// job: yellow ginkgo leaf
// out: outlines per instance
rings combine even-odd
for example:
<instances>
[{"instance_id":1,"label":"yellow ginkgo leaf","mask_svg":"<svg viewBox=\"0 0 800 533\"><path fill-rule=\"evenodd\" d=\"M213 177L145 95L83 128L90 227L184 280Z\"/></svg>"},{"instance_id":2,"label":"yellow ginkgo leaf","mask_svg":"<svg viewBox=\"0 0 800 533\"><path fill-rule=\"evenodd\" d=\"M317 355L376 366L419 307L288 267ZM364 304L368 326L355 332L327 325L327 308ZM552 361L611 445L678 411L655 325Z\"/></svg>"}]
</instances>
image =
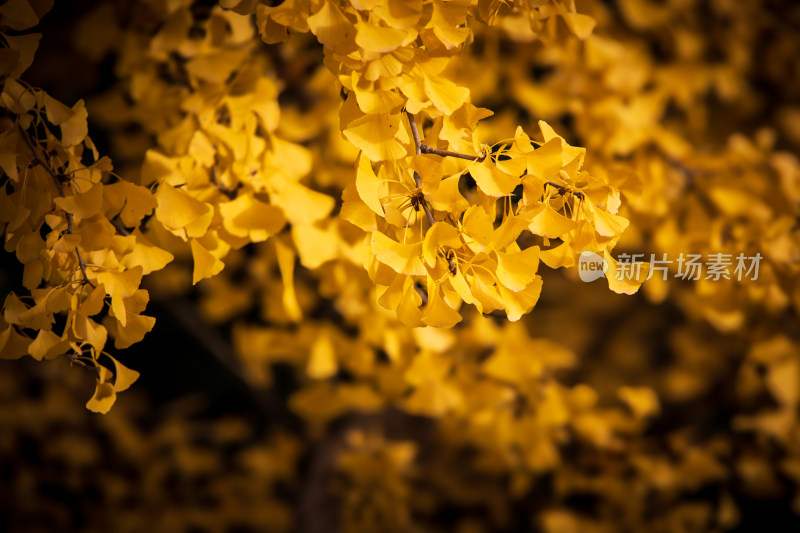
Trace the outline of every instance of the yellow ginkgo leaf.
<instances>
[{"instance_id":1,"label":"yellow ginkgo leaf","mask_svg":"<svg viewBox=\"0 0 800 533\"><path fill-rule=\"evenodd\" d=\"M14 326L10 325L0 332L0 359L17 359L29 353L28 346L32 343L31 339L19 333Z\"/></svg>"},{"instance_id":2,"label":"yellow ginkgo leaf","mask_svg":"<svg viewBox=\"0 0 800 533\"><path fill-rule=\"evenodd\" d=\"M546 202L538 208L538 213L532 218L529 229L533 234L548 238L559 238L577 227L578 223L571 219L557 212L551 206Z\"/></svg>"},{"instance_id":3,"label":"yellow ginkgo leaf","mask_svg":"<svg viewBox=\"0 0 800 533\"><path fill-rule=\"evenodd\" d=\"M129 269L137 265L141 267L143 276L155 271L160 270L170 263L174 258L173 254L165 250L154 245L137 229L132 235L136 238L134 246L122 259L120 264Z\"/></svg>"},{"instance_id":4,"label":"yellow ginkgo leaf","mask_svg":"<svg viewBox=\"0 0 800 533\"><path fill-rule=\"evenodd\" d=\"M199 236L203 234L210 224L213 211L210 205L196 199L181 189L162 183L158 188L155 197L158 203L155 212L156 219L170 231L185 240L189 236ZM186 228L191 228L191 232Z\"/></svg>"},{"instance_id":5,"label":"yellow ginkgo leaf","mask_svg":"<svg viewBox=\"0 0 800 533\"><path fill-rule=\"evenodd\" d=\"M59 126L73 116L76 112L71 108L60 102L45 92L44 97L44 103L48 121L57 126Z\"/></svg>"},{"instance_id":6,"label":"yellow ginkgo leaf","mask_svg":"<svg viewBox=\"0 0 800 533\"><path fill-rule=\"evenodd\" d=\"M499 169L490 157L486 157L482 162L473 164L469 168L469 172L475 180L480 190L488 196L497 197L508 195L521 183L518 176L509 174Z\"/></svg>"},{"instance_id":7,"label":"yellow ginkgo leaf","mask_svg":"<svg viewBox=\"0 0 800 533\"><path fill-rule=\"evenodd\" d=\"M388 27L379 26L363 20L359 20L356 24L356 30L355 41L358 46L369 52L382 54L390 52L416 39L417 35L416 31L410 30L405 30Z\"/></svg>"},{"instance_id":8,"label":"yellow ginkgo leaf","mask_svg":"<svg viewBox=\"0 0 800 533\"><path fill-rule=\"evenodd\" d=\"M358 161L356 177L356 188L360 197L369 208L376 214L380 216L384 216L384 211L380 199L381 182L373 171L370 161L364 154L360 154Z\"/></svg>"},{"instance_id":9,"label":"yellow ginkgo leaf","mask_svg":"<svg viewBox=\"0 0 800 533\"><path fill-rule=\"evenodd\" d=\"M458 311L449 306L442 297L440 286L432 282L428 284L428 302L423 312L421 320L427 325L432 327L451 328L463 319Z\"/></svg>"},{"instance_id":10,"label":"yellow ginkgo leaf","mask_svg":"<svg viewBox=\"0 0 800 533\"><path fill-rule=\"evenodd\" d=\"M517 321L524 315L531 311L539 299L542 287L542 277L536 276L533 281L520 291L514 292L506 288L501 284L497 285L498 290L509 320L513 322Z\"/></svg>"},{"instance_id":11,"label":"yellow ginkgo leaf","mask_svg":"<svg viewBox=\"0 0 800 533\"><path fill-rule=\"evenodd\" d=\"M460 234L457 228L445 222L437 222L428 230L423 241L422 252L425 263L432 268L435 266L438 252L441 248L446 247L451 249L460 247L462 243L460 238Z\"/></svg>"},{"instance_id":12,"label":"yellow ginkgo leaf","mask_svg":"<svg viewBox=\"0 0 800 533\"><path fill-rule=\"evenodd\" d=\"M261 201L250 194L242 194L232 201L219 204L219 209L222 219L224 228L230 233L238 237L247 237L250 242L263 242L273 235L280 231L286 222L283 211L279 208Z\"/></svg>"},{"instance_id":13,"label":"yellow ginkgo leaf","mask_svg":"<svg viewBox=\"0 0 800 533\"><path fill-rule=\"evenodd\" d=\"M95 391L91 399L87 402L86 407L89 410L96 413L106 414L114 404L116 399L116 393L113 386L108 380L112 377L112 372L100 365L98 378Z\"/></svg>"},{"instance_id":14,"label":"yellow ginkgo leaf","mask_svg":"<svg viewBox=\"0 0 800 533\"><path fill-rule=\"evenodd\" d=\"M434 77L424 76L424 86L426 95L438 110L448 115L452 114L462 106L469 98L470 93L468 88L461 87L441 76Z\"/></svg>"},{"instance_id":15,"label":"yellow ginkgo leaf","mask_svg":"<svg viewBox=\"0 0 800 533\"><path fill-rule=\"evenodd\" d=\"M97 274L97 281L103 285L106 293L111 297L111 308L116 318L123 327L126 323L127 315L124 299L133 295L139 289L144 269L140 266L135 266L123 272L107 271L102 271Z\"/></svg>"},{"instance_id":16,"label":"yellow ginkgo leaf","mask_svg":"<svg viewBox=\"0 0 800 533\"><path fill-rule=\"evenodd\" d=\"M155 318L148 316L135 314L133 315L129 314L124 326L120 325L118 321L108 321L109 330L114 339L114 346L118 349L124 349L142 340L147 333L151 331L155 324Z\"/></svg>"},{"instance_id":17,"label":"yellow ginkgo leaf","mask_svg":"<svg viewBox=\"0 0 800 533\"><path fill-rule=\"evenodd\" d=\"M439 0L434 0L433 5L433 12L430 24L436 36L448 50L456 48L464 43L470 35L470 31L466 24L466 20L468 4L461 2L447 2Z\"/></svg>"},{"instance_id":18,"label":"yellow ginkgo leaf","mask_svg":"<svg viewBox=\"0 0 800 533\"><path fill-rule=\"evenodd\" d=\"M598 234L605 237L615 237L620 235L629 225L629 220L621 215L612 214L603 209L592 206L591 210L593 217L595 227ZM587 201L584 205L591 205Z\"/></svg>"},{"instance_id":19,"label":"yellow ginkgo leaf","mask_svg":"<svg viewBox=\"0 0 800 533\"><path fill-rule=\"evenodd\" d=\"M373 232L371 239L371 249L376 258L381 262L390 267L399 274L404 274L409 276L416 275L426 275L427 272L420 258L422 247L422 243L418 242L410 244L402 244L379 232Z\"/></svg>"},{"instance_id":20,"label":"yellow ginkgo leaf","mask_svg":"<svg viewBox=\"0 0 800 533\"><path fill-rule=\"evenodd\" d=\"M102 200L103 198L103 183L94 183L87 191L64 197L58 197L54 199L55 204L61 209L82 219L88 219L99 213L103 206Z\"/></svg>"},{"instance_id":21,"label":"yellow ginkgo leaf","mask_svg":"<svg viewBox=\"0 0 800 533\"><path fill-rule=\"evenodd\" d=\"M117 393L126 390L139 378L140 373L127 367L114 358L109 355L108 357L114 362L116 371L115 374L114 389Z\"/></svg>"},{"instance_id":22,"label":"yellow ginkgo leaf","mask_svg":"<svg viewBox=\"0 0 800 533\"><path fill-rule=\"evenodd\" d=\"M340 10L335 2L325 0L322 4L321 9L307 19L308 25L311 31L317 38L319 42L327 46L335 48L339 50L343 47L347 47L356 35L356 28L350 21Z\"/></svg>"},{"instance_id":23,"label":"yellow ginkgo leaf","mask_svg":"<svg viewBox=\"0 0 800 533\"><path fill-rule=\"evenodd\" d=\"M51 331L45 330L40 330L36 337L28 347L28 353L35 359L40 361L44 359L52 359L64 353L69 347L69 343Z\"/></svg>"},{"instance_id":24,"label":"yellow ginkgo leaf","mask_svg":"<svg viewBox=\"0 0 800 533\"><path fill-rule=\"evenodd\" d=\"M194 265L193 272L193 285L203 279L212 277L222 271L225 265L221 260L214 255L206 248L195 239L191 239L190 243Z\"/></svg>"},{"instance_id":25,"label":"yellow ginkgo leaf","mask_svg":"<svg viewBox=\"0 0 800 533\"><path fill-rule=\"evenodd\" d=\"M400 128L401 119L399 114L365 114L358 109L354 97L348 97L340 111L342 131L346 139L362 151L370 160L375 161L393 160L398 159L406 155L407 151L405 146L395 138Z\"/></svg>"},{"instance_id":26,"label":"yellow ginkgo leaf","mask_svg":"<svg viewBox=\"0 0 800 533\"><path fill-rule=\"evenodd\" d=\"M119 181L122 186L125 198L125 203L120 213L120 218L125 226L134 228L139 226L143 218L153 212L157 205L157 201L153 195L147 188L125 181Z\"/></svg>"},{"instance_id":27,"label":"yellow ginkgo leaf","mask_svg":"<svg viewBox=\"0 0 800 533\"><path fill-rule=\"evenodd\" d=\"M88 112L85 107L84 101L81 99L72 107L73 115L66 120L61 124L62 142L66 147L71 147L76 145L83 141L88 134L88 125L87 120L88 116Z\"/></svg>"},{"instance_id":28,"label":"yellow ginkgo leaf","mask_svg":"<svg viewBox=\"0 0 800 533\"><path fill-rule=\"evenodd\" d=\"M539 261L539 247L533 246L519 252L507 253L496 251L497 261L498 266L496 271L498 279L504 286L516 292L521 291L527 287L536 277Z\"/></svg>"}]
</instances>

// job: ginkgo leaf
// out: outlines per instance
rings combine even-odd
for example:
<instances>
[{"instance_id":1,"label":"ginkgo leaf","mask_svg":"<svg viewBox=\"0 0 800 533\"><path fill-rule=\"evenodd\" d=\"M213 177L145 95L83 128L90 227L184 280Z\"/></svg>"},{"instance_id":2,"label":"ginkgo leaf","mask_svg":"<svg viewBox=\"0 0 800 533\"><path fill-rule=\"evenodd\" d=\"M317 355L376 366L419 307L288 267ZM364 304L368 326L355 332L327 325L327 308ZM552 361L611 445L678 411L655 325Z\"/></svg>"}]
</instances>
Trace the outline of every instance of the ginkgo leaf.
<instances>
[{"instance_id":1,"label":"ginkgo leaf","mask_svg":"<svg viewBox=\"0 0 800 533\"><path fill-rule=\"evenodd\" d=\"M135 266L140 266L142 269L142 274L147 275L155 271L161 270L174 259L173 254L165 250L154 245L137 229L132 235L135 237L135 244L132 250L125 255L121 262L123 266L129 269Z\"/></svg>"},{"instance_id":2,"label":"ginkgo leaf","mask_svg":"<svg viewBox=\"0 0 800 533\"><path fill-rule=\"evenodd\" d=\"M506 288L501 284L497 286L498 290L509 320L515 322L530 311L538 301L542 287L542 277L536 276L533 281L520 291L514 292Z\"/></svg>"},{"instance_id":3,"label":"ginkgo leaf","mask_svg":"<svg viewBox=\"0 0 800 533\"><path fill-rule=\"evenodd\" d=\"M210 205L196 199L182 190L171 186L163 182L158 188L155 197L158 203L154 213L156 217L168 230L185 239L189 236L199 236L203 234L210 224L213 212ZM187 228L191 227L192 231Z\"/></svg>"},{"instance_id":4,"label":"ginkgo leaf","mask_svg":"<svg viewBox=\"0 0 800 533\"><path fill-rule=\"evenodd\" d=\"M578 223L571 219L557 212L546 201L539 209L538 213L533 217L529 226L529 230L534 234L549 238L558 238L578 227Z\"/></svg>"},{"instance_id":5,"label":"ginkgo leaf","mask_svg":"<svg viewBox=\"0 0 800 533\"><path fill-rule=\"evenodd\" d=\"M464 214L462 222L465 234L482 248L487 246L491 243L494 229L492 219L482 206L478 205L472 205Z\"/></svg>"},{"instance_id":6,"label":"ginkgo leaf","mask_svg":"<svg viewBox=\"0 0 800 533\"><path fill-rule=\"evenodd\" d=\"M99 213L102 207L103 187L103 183L95 183L87 191L69 196L55 198L54 203L60 208L82 219L88 219Z\"/></svg>"},{"instance_id":7,"label":"ginkgo leaf","mask_svg":"<svg viewBox=\"0 0 800 533\"><path fill-rule=\"evenodd\" d=\"M191 239L190 243L194 266L193 270L192 283L195 284L203 279L213 277L223 270L225 264L195 239Z\"/></svg>"},{"instance_id":8,"label":"ginkgo leaf","mask_svg":"<svg viewBox=\"0 0 800 533\"><path fill-rule=\"evenodd\" d=\"M86 408L91 411L97 413L106 414L112 407L116 400L116 393L112 384L108 381L111 377L111 372L103 366L98 367L100 372L98 378L95 391L93 395L87 403Z\"/></svg>"},{"instance_id":9,"label":"ginkgo leaf","mask_svg":"<svg viewBox=\"0 0 800 533\"><path fill-rule=\"evenodd\" d=\"M423 241L422 254L426 264L430 267L435 266L439 250L444 247L451 248L457 248L462 244L459 231L453 226L444 222L437 222L428 230Z\"/></svg>"},{"instance_id":10,"label":"ginkgo leaf","mask_svg":"<svg viewBox=\"0 0 800 533\"><path fill-rule=\"evenodd\" d=\"M420 258L422 247L422 243L418 242L410 244L402 244L379 232L373 232L371 240L371 248L373 253L379 261L389 266L399 274L412 275L426 275L427 272Z\"/></svg>"},{"instance_id":11,"label":"ginkgo leaf","mask_svg":"<svg viewBox=\"0 0 800 533\"><path fill-rule=\"evenodd\" d=\"M524 290L536 277L539 261L539 247L533 246L519 252L507 253L496 251L497 261L497 276L499 281L506 287L516 292Z\"/></svg>"},{"instance_id":12,"label":"ginkgo leaf","mask_svg":"<svg viewBox=\"0 0 800 533\"><path fill-rule=\"evenodd\" d=\"M324 229L312 224L292 225L292 235L297 247L301 262L306 267L312 269L318 268L323 264L337 257L338 251L338 244L336 239L332 237L330 229Z\"/></svg>"},{"instance_id":13,"label":"ginkgo leaf","mask_svg":"<svg viewBox=\"0 0 800 533\"><path fill-rule=\"evenodd\" d=\"M109 321L109 329L114 339L114 346L118 349L123 349L141 341L147 333L151 331L155 324L155 318L148 316L136 314L132 315L129 314L123 327L118 321Z\"/></svg>"},{"instance_id":14,"label":"ginkgo leaf","mask_svg":"<svg viewBox=\"0 0 800 533\"><path fill-rule=\"evenodd\" d=\"M490 196L496 197L508 195L520 184L520 180L518 176L509 174L499 169L490 157L486 157L482 162L473 164L469 167L469 171L476 182L481 191Z\"/></svg>"},{"instance_id":15,"label":"ginkgo leaf","mask_svg":"<svg viewBox=\"0 0 800 533\"><path fill-rule=\"evenodd\" d=\"M461 194L459 190L459 182L461 173L442 179L435 191L426 194L425 198L430 204L432 208L436 210L451 213L456 219L469 207L469 203Z\"/></svg>"},{"instance_id":16,"label":"ginkgo leaf","mask_svg":"<svg viewBox=\"0 0 800 533\"><path fill-rule=\"evenodd\" d=\"M348 45L356 35L356 27L344 16L335 2L326 1L322 3L321 9L307 19L310 30L317 38L319 42L327 46L339 49Z\"/></svg>"},{"instance_id":17,"label":"ginkgo leaf","mask_svg":"<svg viewBox=\"0 0 800 533\"><path fill-rule=\"evenodd\" d=\"M232 201L218 204L224 228L233 235L240 237L247 237L250 242L261 242L280 231L286 222L283 211L279 208L261 201L248 194L242 194Z\"/></svg>"},{"instance_id":18,"label":"ginkgo leaf","mask_svg":"<svg viewBox=\"0 0 800 533\"><path fill-rule=\"evenodd\" d=\"M619 294L633 294L637 292L647 276L650 267L650 263L640 262L625 266L623 271L617 261L605 250L603 256L608 268L605 275L608 282L609 289Z\"/></svg>"},{"instance_id":19,"label":"ginkgo leaf","mask_svg":"<svg viewBox=\"0 0 800 533\"><path fill-rule=\"evenodd\" d=\"M433 0L433 13L430 23L435 34L448 49L453 49L463 44L470 35L470 31L466 26L467 5L460 2L446 2L439 0Z\"/></svg>"},{"instance_id":20,"label":"ginkgo leaf","mask_svg":"<svg viewBox=\"0 0 800 533\"><path fill-rule=\"evenodd\" d=\"M36 337L28 347L28 353L35 359L40 361L44 359L51 359L60 355L70 348L67 341L60 339L62 338L51 331L45 330L40 330Z\"/></svg>"},{"instance_id":21,"label":"ginkgo leaf","mask_svg":"<svg viewBox=\"0 0 800 533\"><path fill-rule=\"evenodd\" d=\"M629 226L629 220L620 215L612 214L602 209L592 206L591 210L594 220L594 224L598 234L607 237L614 237L619 235Z\"/></svg>"},{"instance_id":22,"label":"ginkgo leaf","mask_svg":"<svg viewBox=\"0 0 800 533\"><path fill-rule=\"evenodd\" d=\"M0 7L0 24L18 31L30 28L38 24L39 18L36 13L27 0L9 0Z\"/></svg>"},{"instance_id":23,"label":"ginkgo leaf","mask_svg":"<svg viewBox=\"0 0 800 533\"><path fill-rule=\"evenodd\" d=\"M395 138L400 126L401 120L399 114L366 114L361 112L356 105L354 97L348 97L340 110L342 132L348 141L364 152L367 157L373 161L394 160L406 155L406 147Z\"/></svg>"},{"instance_id":24,"label":"ginkgo leaf","mask_svg":"<svg viewBox=\"0 0 800 533\"><path fill-rule=\"evenodd\" d=\"M131 296L136 293L141 283L143 272L142 266L135 266L123 272L106 271L102 271L97 274L97 282L103 284L106 293L111 297L111 308L115 317L123 327L126 323L127 315L124 299Z\"/></svg>"},{"instance_id":25,"label":"ginkgo leaf","mask_svg":"<svg viewBox=\"0 0 800 533\"><path fill-rule=\"evenodd\" d=\"M269 212L274 216L278 215L274 210L276 206L280 208L283 217L293 224L308 225L324 219L331 211L336 203L332 197L295 182L285 182L275 188L270 198L272 206Z\"/></svg>"},{"instance_id":26,"label":"ginkgo leaf","mask_svg":"<svg viewBox=\"0 0 800 533\"><path fill-rule=\"evenodd\" d=\"M366 232L371 232L377 230L377 221L375 212L366 205L353 183L344 188L342 195L342 206L340 212L341 218L360 228Z\"/></svg>"},{"instance_id":27,"label":"ginkgo leaf","mask_svg":"<svg viewBox=\"0 0 800 533\"><path fill-rule=\"evenodd\" d=\"M88 115L88 111L86 110L84 101L81 99L72 107L73 115L66 120L61 124L62 142L66 147L72 147L82 142L88 134L88 125L87 121Z\"/></svg>"},{"instance_id":28,"label":"ginkgo leaf","mask_svg":"<svg viewBox=\"0 0 800 533\"><path fill-rule=\"evenodd\" d=\"M358 164L356 176L356 188L360 197L369 208L376 214L380 216L384 216L384 210L380 200L380 194L381 182L373 171L370 161L365 155L361 154L358 160Z\"/></svg>"},{"instance_id":29,"label":"ginkgo leaf","mask_svg":"<svg viewBox=\"0 0 800 533\"><path fill-rule=\"evenodd\" d=\"M64 104L60 102L48 94L44 94L44 102L47 118L54 125L59 126L65 122L74 115L76 111Z\"/></svg>"},{"instance_id":30,"label":"ginkgo leaf","mask_svg":"<svg viewBox=\"0 0 800 533\"><path fill-rule=\"evenodd\" d=\"M443 113L450 115L460 108L469 98L469 89L457 86L456 84L442 77L434 77L424 76L424 82L425 92L428 97L435 107Z\"/></svg>"},{"instance_id":31,"label":"ginkgo leaf","mask_svg":"<svg viewBox=\"0 0 800 533\"><path fill-rule=\"evenodd\" d=\"M377 53L387 53L416 39L416 32L388 27L378 26L362 20L356 22L356 28L355 41L358 46L370 52Z\"/></svg>"},{"instance_id":32,"label":"ginkgo leaf","mask_svg":"<svg viewBox=\"0 0 800 533\"><path fill-rule=\"evenodd\" d=\"M32 343L31 339L20 334L12 325L8 325L4 330L0 331L0 359L17 359L29 353L28 346Z\"/></svg>"},{"instance_id":33,"label":"ginkgo leaf","mask_svg":"<svg viewBox=\"0 0 800 533\"><path fill-rule=\"evenodd\" d=\"M442 297L440 287L431 283L428 287L428 302L423 312L421 319L426 325L433 327L450 328L462 320L462 318L458 311L454 309L447 304Z\"/></svg>"},{"instance_id":34,"label":"ginkgo leaf","mask_svg":"<svg viewBox=\"0 0 800 533\"><path fill-rule=\"evenodd\" d=\"M115 357L108 356L114 363L116 372L115 373L114 389L117 393L128 389L140 376L140 373L127 367L114 358Z\"/></svg>"}]
</instances>

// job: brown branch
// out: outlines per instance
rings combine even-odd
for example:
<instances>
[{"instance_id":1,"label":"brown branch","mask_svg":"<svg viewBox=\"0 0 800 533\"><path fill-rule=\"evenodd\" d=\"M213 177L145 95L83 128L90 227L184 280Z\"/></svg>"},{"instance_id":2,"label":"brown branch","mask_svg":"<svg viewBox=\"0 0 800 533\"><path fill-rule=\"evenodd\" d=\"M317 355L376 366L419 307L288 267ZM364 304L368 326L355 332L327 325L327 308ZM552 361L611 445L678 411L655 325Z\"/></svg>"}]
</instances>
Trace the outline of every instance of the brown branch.
<instances>
[{"instance_id":1,"label":"brown branch","mask_svg":"<svg viewBox=\"0 0 800 533\"><path fill-rule=\"evenodd\" d=\"M122 223L117 220L112 220L111 222L112 224L119 233L125 236L129 236L132 232L125 227Z\"/></svg>"},{"instance_id":2,"label":"brown branch","mask_svg":"<svg viewBox=\"0 0 800 533\"><path fill-rule=\"evenodd\" d=\"M476 162L480 162L485 159L485 155L479 156L464 154L456 152L434 148L425 144L421 144L419 148L423 154L432 154L446 157L446 156L464 159Z\"/></svg>"},{"instance_id":3,"label":"brown branch","mask_svg":"<svg viewBox=\"0 0 800 533\"><path fill-rule=\"evenodd\" d=\"M426 215L430 225L432 226L435 224L435 220L428 204L423 198L420 203ZM415 180L418 176L416 172L415 171Z\"/></svg>"},{"instance_id":4,"label":"brown branch","mask_svg":"<svg viewBox=\"0 0 800 533\"><path fill-rule=\"evenodd\" d=\"M60 196L65 197L60 175L57 174L44 159L39 152L33 140L21 126L17 126L21 135L26 144L31 151L37 163L45 169L51 176L56 184L57 190ZM93 288L96 286L87 278L86 265L78 247L76 245L75 250L80 270L84 279L84 282ZM73 214L64 211L67 223L66 234L73 234Z\"/></svg>"},{"instance_id":5,"label":"brown branch","mask_svg":"<svg viewBox=\"0 0 800 533\"><path fill-rule=\"evenodd\" d=\"M422 143L418 129L415 120L414 115L407 111L406 112L408 117L414 140L415 144L415 150L416 154L422 153L421 151Z\"/></svg>"}]
</instances>

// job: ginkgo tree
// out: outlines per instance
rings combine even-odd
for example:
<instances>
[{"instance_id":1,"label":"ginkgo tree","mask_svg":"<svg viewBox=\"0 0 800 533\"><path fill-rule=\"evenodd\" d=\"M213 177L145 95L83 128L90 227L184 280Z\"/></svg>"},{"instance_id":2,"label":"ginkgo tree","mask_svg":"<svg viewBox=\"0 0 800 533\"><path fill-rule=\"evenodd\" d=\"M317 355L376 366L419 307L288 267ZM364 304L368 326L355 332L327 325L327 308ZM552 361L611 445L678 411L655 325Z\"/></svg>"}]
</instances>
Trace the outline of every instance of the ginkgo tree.
<instances>
[{"instance_id":1,"label":"ginkgo tree","mask_svg":"<svg viewBox=\"0 0 800 533\"><path fill-rule=\"evenodd\" d=\"M21 276L4 298L0 337L3 359L65 360L96 377L87 410L107 414L123 390L136 389L136 363L120 355L159 326L148 310L149 299L185 298L203 323L229 331L236 371L254 391L270 388L274 364L289 364L299 381L286 406L306 423L309 439L325 439L328 423L357 413L379 421L387 411L433 420L438 438L433 457L442 464L426 476L413 468L421 459L414 432L400 439L369 432L327 437L341 456L332 467L346 488L340 526L347 531L409 530L424 505L408 493L414 483L429 483L458 506L485 496L460 493L446 457L460 449L475 454L462 481L486 475L516 498L550 473L564 494L592 492L627 467L638 473L632 484L669 502L677 525L685 511L705 529L731 529L736 523L732 492L723 486L726 459L747 483L781 475L789 492L800 483L797 409L800 362L796 323L800 299L800 171L796 75L784 87L786 105L754 128L753 119L769 102L756 89L775 81L792 39L768 7L715 0L708 9L729 23L708 34L701 2L530 0L259 0L100 2L78 22L73 46L90 65L112 60L114 74L97 95L65 103L25 80L40 60L36 27L52 6L52 0L11 0L1 6L0 218L7 256L21 264ZM738 409L725 431L748 433L760 444L743 448L671 434L654 442L647 432L663 408L700 399L733 375ZM539 518L546 531L603 531L631 488L621 479L602 498L605 514L583 519L554 507ZM680 503L684 492L720 483L715 505L689 512ZM626 528L673 531L640 508L625 514ZM602 263L606 291L577 281L586 258ZM773 53L766 67L748 58L748 47L759 45ZM786 459L773 465L761 447L777 446ZM591 468L564 462L564 453L578 453ZM781 37L765 45L758 39L766 27ZM619 377L600 368L606 359L620 364ZM661 373L653 354L671 353Z\"/></svg>"}]
</instances>

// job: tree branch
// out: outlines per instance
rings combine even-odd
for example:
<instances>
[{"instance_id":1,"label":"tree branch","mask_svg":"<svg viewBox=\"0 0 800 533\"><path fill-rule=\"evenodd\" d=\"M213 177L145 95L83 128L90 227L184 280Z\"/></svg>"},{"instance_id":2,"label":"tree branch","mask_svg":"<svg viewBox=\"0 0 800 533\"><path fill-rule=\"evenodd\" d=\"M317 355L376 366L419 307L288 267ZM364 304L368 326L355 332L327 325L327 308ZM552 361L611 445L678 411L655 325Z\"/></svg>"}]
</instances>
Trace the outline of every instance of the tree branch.
<instances>
[{"instance_id":1,"label":"tree branch","mask_svg":"<svg viewBox=\"0 0 800 533\"><path fill-rule=\"evenodd\" d=\"M416 154L421 154L421 149L422 143L418 129L416 124L414 115L407 111L406 112L408 117L414 140Z\"/></svg>"},{"instance_id":2,"label":"tree branch","mask_svg":"<svg viewBox=\"0 0 800 533\"><path fill-rule=\"evenodd\" d=\"M37 163L43 167L52 177L56 185L58 192L61 197L65 197L60 177L50 166L44 159L39 152L33 140L22 127L18 125L18 128L23 139L28 147L31 151ZM78 247L76 245L75 250L80 270L82 274L85 283L94 288L96 287L88 278L86 270L86 265ZM67 223L66 234L73 234L73 217L71 213L65 211L65 215Z\"/></svg>"},{"instance_id":3,"label":"tree branch","mask_svg":"<svg viewBox=\"0 0 800 533\"><path fill-rule=\"evenodd\" d=\"M481 156L477 156L465 154L460 153L446 150L437 149L425 144L421 144L420 147L421 153L426 154L432 154L441 156L445 157L447 156L459 158L468 160L476 162L480 162L485 159L485 155Z\"/></svg>"}]
</instances>

